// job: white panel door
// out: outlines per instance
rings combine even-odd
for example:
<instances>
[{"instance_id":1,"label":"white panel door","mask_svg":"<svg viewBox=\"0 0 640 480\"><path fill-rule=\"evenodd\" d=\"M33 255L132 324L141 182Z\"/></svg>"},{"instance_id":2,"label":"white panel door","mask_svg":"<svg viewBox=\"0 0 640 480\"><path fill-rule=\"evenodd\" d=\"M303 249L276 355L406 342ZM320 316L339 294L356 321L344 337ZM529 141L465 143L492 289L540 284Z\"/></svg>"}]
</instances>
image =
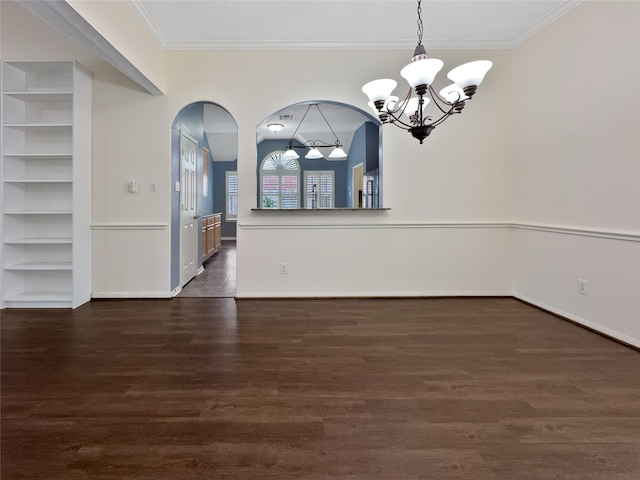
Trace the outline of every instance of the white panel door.
<instances>
[{"instance_id":1,"label":"white panel door","mask_svg":"<svg viewBox=\"0 0 640 480\"><path fill-rule=\"evenodd\" d=\"M197 152L197 141L185 133L181 133L180 144L180 187L181 191L180 226L181 231L180 238L180 263L181 267L180 282L182 287L196 275L198 250L198 217L196 212L197 178L196 166Z\"/></svg>"}]
</instances>

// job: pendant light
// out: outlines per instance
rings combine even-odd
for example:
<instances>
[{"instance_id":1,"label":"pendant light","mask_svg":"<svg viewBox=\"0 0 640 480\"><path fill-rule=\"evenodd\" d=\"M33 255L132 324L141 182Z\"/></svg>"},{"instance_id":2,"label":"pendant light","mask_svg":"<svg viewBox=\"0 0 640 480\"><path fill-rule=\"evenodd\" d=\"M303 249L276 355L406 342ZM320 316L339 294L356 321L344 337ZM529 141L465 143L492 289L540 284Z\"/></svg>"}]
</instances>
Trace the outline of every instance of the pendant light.
<instances>
[{"instance_id":1,"label":"pendant light","mask_svg":"<svg viewBox=\"0 0 640 480\"><path fill-rule=\"evenodd\" d=\"M288 142L288 150L282 155L286 159L297 159L301 157L293 149L305 148L309 150L305 156L308 159L319 159L324 158L323 153L318 149L323 148L334 148L327 158L334 159L343 159L348 157L347 153L343 150L342 145L336 134L321 109L318 103L310 103L300 122ZM318 111L329 129L335 138L335 142L332 144L324 142L320 140L311 140L295 145L293 140L295 135L307 116L308 112L314 107Z\"/></svg>"}]
</instances>

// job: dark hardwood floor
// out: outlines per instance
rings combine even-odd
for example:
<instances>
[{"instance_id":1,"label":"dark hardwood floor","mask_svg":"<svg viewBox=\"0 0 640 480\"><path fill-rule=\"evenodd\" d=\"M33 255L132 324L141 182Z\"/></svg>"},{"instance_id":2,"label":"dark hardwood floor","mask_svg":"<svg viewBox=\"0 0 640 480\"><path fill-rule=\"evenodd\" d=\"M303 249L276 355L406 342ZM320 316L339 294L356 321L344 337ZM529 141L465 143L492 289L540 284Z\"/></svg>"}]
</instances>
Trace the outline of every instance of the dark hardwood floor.
<instances>
[{"instance_id":1,"label":"dark hardwood floor","mask_svg":"<svg viewBox=\"0 0 640 480\"><path fill-rule=\"evenodd\" d=\"M177 296L180 297L208 297L231 298L235 297L236 291L236 244L235 240L229 241L224 240L215 255L205 261L203 265L204 269L202 272L185 285Z\"/></svg>"},{"instance_id":2,"label":"dark hardwood floor","mask_svg":"<svg viewBox=\"0 0 640 480\"><path fill-rule=\"evenodd\" d=\"M170 300L94 301L76 310L1 310L1 480L27 479L282 480L350 479L367 480L512 479L640 480L640 353L512 299L424 299L252 300L177 298Z\"/></svg>"}]
</instances>

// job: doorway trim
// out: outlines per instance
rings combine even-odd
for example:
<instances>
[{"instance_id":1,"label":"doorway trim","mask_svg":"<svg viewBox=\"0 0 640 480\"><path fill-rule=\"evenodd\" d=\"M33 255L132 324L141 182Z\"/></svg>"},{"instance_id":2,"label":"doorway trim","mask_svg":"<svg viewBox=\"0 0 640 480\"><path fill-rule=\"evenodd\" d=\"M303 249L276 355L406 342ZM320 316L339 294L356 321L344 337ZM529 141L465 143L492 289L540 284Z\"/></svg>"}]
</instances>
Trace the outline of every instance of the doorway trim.
<instances>
[{"instance_id":1,"label":"doorway trim","mask_svg":"<svg viewBox=\"0 0 640 480\"><path fill-rule=\"evenodd\" d=\"M364 164L362 162L352 167L352 208L363 208L362 205L363 180L364 178Z\"/></svg>"}]
</instances>

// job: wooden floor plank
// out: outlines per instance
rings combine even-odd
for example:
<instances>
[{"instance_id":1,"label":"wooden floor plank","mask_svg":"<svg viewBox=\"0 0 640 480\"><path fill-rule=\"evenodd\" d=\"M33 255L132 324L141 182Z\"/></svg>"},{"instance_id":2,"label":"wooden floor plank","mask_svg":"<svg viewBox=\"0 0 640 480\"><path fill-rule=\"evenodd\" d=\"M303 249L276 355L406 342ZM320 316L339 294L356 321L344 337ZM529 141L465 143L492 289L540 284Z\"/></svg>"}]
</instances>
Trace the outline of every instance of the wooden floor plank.
<instances>
[{"instance_id":1,"label":"wooden floor plank","mask_svg":"<svg viewBox=\"0 0 640 480\"><path fill-rule=\"evenodd\" d=\"M410 480L469 478L476 480L550 479L625 480L640 478L640 353L515 300L506 298L420 299L240 300L224 298L178 298L171 300L97 300L75 310L3 310L1 320L1 480L147 479Z\"/></svg>"}]
</instances>

